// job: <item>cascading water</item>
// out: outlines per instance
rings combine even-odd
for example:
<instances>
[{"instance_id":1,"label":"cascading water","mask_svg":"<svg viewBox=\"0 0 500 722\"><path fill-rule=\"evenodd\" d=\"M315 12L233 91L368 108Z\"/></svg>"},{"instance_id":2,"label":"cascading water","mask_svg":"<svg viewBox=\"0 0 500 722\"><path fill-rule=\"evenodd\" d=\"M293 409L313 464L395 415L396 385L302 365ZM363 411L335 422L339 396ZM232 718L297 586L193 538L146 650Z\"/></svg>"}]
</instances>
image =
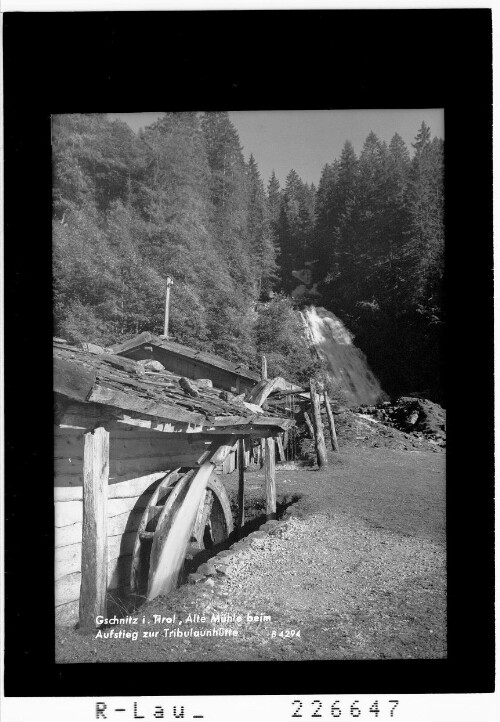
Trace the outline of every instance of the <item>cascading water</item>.
<instances>
[{"instance_id":1,"label":"cascading water","mask_svg":"<svg viewBox=\"0 0 500 722\"><path fill-rule=\"evenodd\" d=\"M319 356L326 364L328 373L333 380L340 384L346 395L349 405L373 404L387 398L378 381L369 367L365 356L353 343L353 336L338 318L332 313L321 307L310 306L304 309L300 314L304 323L308 340L311 346L315 348Z\"/></svg>"}]
</instances>

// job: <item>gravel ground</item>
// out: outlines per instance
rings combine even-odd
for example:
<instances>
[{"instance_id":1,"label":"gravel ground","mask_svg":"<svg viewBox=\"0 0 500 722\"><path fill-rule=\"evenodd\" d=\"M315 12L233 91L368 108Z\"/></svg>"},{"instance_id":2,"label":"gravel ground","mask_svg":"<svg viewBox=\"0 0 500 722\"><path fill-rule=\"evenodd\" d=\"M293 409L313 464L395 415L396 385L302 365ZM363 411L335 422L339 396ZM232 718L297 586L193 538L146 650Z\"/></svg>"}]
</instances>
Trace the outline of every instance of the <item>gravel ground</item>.
<instances>
[{"instance_id":1,"label":"gravel ground","mask_svg":"<svg viewBox=\"0 0 500 722\"><path fill-rule=\"evenodd\" d=\"M184 586L166 598L158 598L137 611L138 624L109 627L102 631L138 631L138 639L95 638L69 630L57 630L56 655L57 662L101 662L262 660L442 658L446 656L446 607L444 455L427 452L404 452L386 449L358 449L331 456L329 468L323 471L302 470L278 472L278 494L283 500L300 497L299 501L288 508L283 520L268 533L261 532L237 543L235 554L225 556L226 566L195 584ZM246 491L248 513L257 511L262 500L262 473L249 473ZM230 494L234 495L237 481L234 475L223 478ZM223 637L202 635L214 628L228 630ZM172 622L156 622L154 615L174 617ZM143 632L158 632L158 636L143 638ZM234 616L226 621L218 619L217 614Z\"/></svg>"}]
</instances>

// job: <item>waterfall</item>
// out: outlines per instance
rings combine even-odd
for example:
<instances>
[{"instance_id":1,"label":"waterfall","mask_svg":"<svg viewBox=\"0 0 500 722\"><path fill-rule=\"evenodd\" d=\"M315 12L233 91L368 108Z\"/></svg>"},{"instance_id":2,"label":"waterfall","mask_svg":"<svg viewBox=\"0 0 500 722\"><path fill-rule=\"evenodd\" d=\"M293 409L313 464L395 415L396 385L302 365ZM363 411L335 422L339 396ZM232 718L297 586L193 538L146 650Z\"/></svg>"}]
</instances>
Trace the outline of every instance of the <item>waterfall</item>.
<instances>
[{"instance_id":1,"label":"waterfall","mask_svg":"<svg viewBox=\"0 0 500 722\"><path fill-rule=\"evenodd\" d=\"M300 314L304 323L309 344L316 350L320 358L326 363L327 371L330 377L341 386L346 395L349 405L374 404L388 397L381 387L379 382L369 367L365 356L353 343L353 336L340 320L332 313L321 307L308 306Z\"/></svg>"}]
</instances>

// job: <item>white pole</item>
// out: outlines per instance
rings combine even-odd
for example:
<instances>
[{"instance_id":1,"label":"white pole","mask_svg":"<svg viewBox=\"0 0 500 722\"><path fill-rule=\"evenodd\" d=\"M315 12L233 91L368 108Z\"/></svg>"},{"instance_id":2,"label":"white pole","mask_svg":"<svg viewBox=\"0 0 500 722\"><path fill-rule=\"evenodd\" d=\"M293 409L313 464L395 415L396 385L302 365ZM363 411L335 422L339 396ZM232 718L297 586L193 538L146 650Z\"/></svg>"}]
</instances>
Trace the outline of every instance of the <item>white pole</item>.
<instances>
[{"instance_id":1,"label":"white pole","mask_svg":"<svg viewBox=\"0 0 500 722\"><path fill-rule=\"evenodd\" d=\"M173 284L173 279L169 276L167 276L166 281L166 286L165 309L164 332L163 337L168 339L169 319L170 292L170 288Z\"/></svg>"}]
</instances>

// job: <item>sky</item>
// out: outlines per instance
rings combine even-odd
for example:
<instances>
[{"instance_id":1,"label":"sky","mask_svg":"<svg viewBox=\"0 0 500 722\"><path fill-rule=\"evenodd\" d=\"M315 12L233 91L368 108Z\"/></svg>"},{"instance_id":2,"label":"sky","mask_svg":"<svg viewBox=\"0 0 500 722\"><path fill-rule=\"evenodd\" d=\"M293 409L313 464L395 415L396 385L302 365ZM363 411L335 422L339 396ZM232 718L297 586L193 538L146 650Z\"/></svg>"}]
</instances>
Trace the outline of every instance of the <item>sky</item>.
<instances>
[{"instance_id":1,"label":"sky","mask_svg":"<svg viewBox=\"0 0 500 722\"><path fill-rule=\"evenodd\" d=\"M323 166L339 157L345 141L350 140L358 154L370 130L374 132L380 139L389 142L396 131L410 147L423 120L430 127L432 136L444 137L444 111L440 109L370 109L366 110L263 111L230 111L229 115L238 132L246 161L252 152L265 184L274 170L282 186L289 171L294 168L304 182L318 184ZM163 113L109 113L111 119L120 118L128 123L134 131L151 123Z\"/></svg>"}]
</instances>

